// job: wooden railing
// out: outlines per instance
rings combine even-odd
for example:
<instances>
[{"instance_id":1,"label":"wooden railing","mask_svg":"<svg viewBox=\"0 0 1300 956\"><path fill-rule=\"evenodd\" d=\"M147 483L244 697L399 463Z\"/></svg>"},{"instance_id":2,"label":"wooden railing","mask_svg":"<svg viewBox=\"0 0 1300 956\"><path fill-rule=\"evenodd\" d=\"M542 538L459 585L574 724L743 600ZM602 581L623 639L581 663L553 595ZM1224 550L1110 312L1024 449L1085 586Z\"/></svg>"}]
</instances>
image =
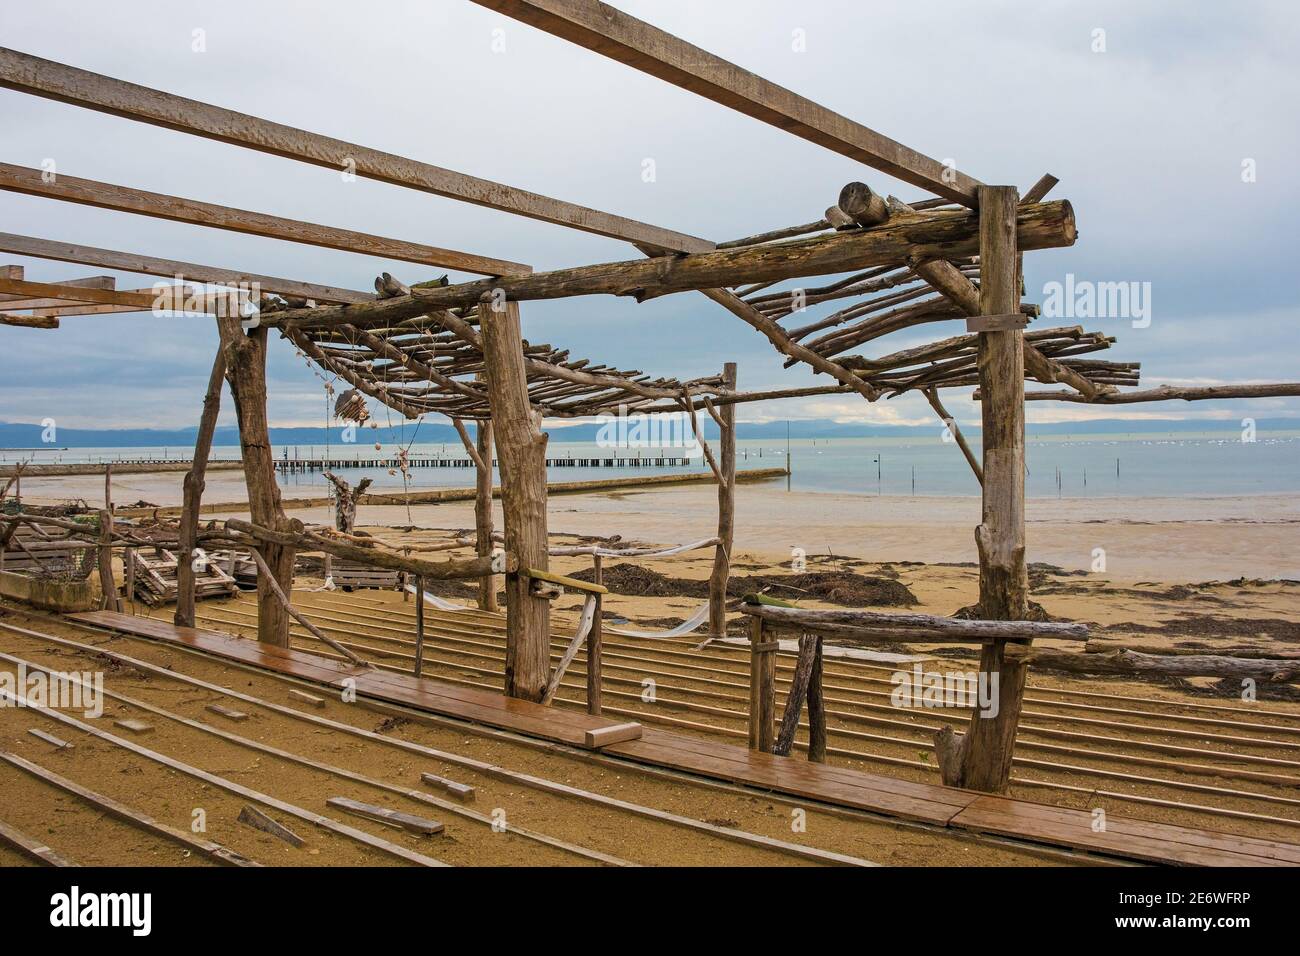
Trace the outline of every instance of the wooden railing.
<instances>
[{"instance_id":1,"label":"wooden railing","mask_svg":"<svg viewBox=\"0 0 1300 956\"><path fill-rule=\"evenodd\" d=\"M603 597L609 591L600 583L601 571L599 556L595 560L595 581L587 582L551 572L521 567L519 574L530 579L530 591L536 596L552 600L562 595L566 588L585 594L585 599L575 634L563 653L547 684L542 700L543 704L550 704L558 691L564 674L582 646L586 646L586 693L588 714L600 715L602 710L601 689L601 652L602 634L601 621Z\"/></svg>"},{"instance_id":2,"label":"wooden railing","mask_svg":"<svg viewBox=\"0 0 1300 956\"><path fill-rule=\"evenodd\" d=\"M787 756L792 748L804 704L808 705L810 761L824 762L826 751L826 726L822 687L823 639L829 637L840 643L868 646L900 642L945 643L982 643L989 641L1027 643L1035 637L1087 641L1087 628L1079 624L1018 621L967 620L909 613L891 613L851 610L806 610L766 596L750 594L743 599L741 611L750 617L751 672L750 677L749 747L753 750ZM778 636L783 631L799 634L799 649L784 712L777 729L775 689L775 656L780 648Z\"/></svg>"}]
</instances>

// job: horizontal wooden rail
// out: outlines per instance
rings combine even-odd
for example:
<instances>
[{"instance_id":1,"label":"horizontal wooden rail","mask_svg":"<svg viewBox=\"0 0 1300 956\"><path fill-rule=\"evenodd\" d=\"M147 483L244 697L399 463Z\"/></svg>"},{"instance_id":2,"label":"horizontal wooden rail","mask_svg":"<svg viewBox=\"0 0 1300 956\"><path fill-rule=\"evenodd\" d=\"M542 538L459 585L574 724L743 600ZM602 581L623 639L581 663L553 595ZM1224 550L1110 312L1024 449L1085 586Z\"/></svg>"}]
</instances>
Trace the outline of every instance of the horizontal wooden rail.
<instances>
[{"instance_id":1,"label":"horizontal wooden rail","mask_svg":"<svg viewBox=\"0 0 1300 956\"><path fill-rule=\"evenodd\" d=\"M609 590L602 585L589 582L551 572L524 567L519 569L519 574L532 579L544 581L574 590L592 594L608 594Z\"/></svg>"},{"instance_id":2,"label":"horizontal wooden rail","mask_svg":"<svg viewBox=\"0 0 1300 956\"><path fill-rule=\"evenodd\" d=\"M517 567L517 559L506 551L490 556L434 562L391 553L377 548L368 548L305 531L299 521L291 520L291 530L277 531L259 526L247 521L232 518L223 523L228 532L245 543L250 538L262 542L287 546L306 551L321 551L344 559L398 571L433 580L461 578L480 578L490 574L512 573Z\"/></svg>"},{"instance_id":3,"label":"horizontal wooden rail","mask_svg":"<svg viewBox=\"0 0 1300 956\"><path fill-rule=\"evenodd\" d=\"M1087 626L1081 624L1020 621L965 620L922 614L892 613L852 610L814 610L793 607L759 595L746 595L740 609L743 613L762 620L775 627L823 633L845 640L873 643L883 641L909 641L943 643L997 640L1006 641L1026 641L1035 639L1088 640Z\"/></svg>"}]
</instances>

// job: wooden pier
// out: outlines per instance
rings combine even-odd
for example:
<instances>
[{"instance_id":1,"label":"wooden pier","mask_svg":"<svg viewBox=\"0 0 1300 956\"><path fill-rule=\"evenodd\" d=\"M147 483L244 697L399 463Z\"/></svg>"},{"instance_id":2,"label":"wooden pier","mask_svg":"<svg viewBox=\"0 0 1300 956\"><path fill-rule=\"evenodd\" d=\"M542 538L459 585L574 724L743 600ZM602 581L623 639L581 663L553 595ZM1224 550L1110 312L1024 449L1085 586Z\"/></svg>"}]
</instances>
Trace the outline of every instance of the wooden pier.
<instances>
[{"instance_id":1,"label":"wooden pier","mask_svg":"<svg viewBox=\"0 0 1300 956\"><path fill-rule=\"evenodd\" d=\"M545 460L546 468L621 468L634 469L647 468L690 467L693 459L682 456L646 455L622 456L571 457L549 458ZM276 470L282 473L306 473L339 469L400 469L403 461L396 457L371 458L300 458L283 457L276 460ZM406 465L407 469L428 468L444 468L471 469L476 467L475 462L467 457L438 456L423 458L407 458ZM497 467L497 460L493 459L492 466Z\"/></svg>"}]
</instances>

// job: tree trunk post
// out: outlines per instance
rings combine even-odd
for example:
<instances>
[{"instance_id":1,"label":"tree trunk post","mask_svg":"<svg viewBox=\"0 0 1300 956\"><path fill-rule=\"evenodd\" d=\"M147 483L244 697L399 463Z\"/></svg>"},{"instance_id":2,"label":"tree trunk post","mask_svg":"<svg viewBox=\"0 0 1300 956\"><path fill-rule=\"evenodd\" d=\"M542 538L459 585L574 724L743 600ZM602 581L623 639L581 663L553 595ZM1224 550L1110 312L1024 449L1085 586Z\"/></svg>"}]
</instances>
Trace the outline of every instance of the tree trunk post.
<instances>
[{"instance_id":1,"label":"tree trunk post","mask_svg":"<svg viewBox=\"0 0 1300 956\"><path fill-rule=\"evenodd\" d=\"M492 464L494 455L493 426L489 420L477 422L475 442L483 466L476 469L475 521L476 531L476 553L480 556L489 556L493 548L492 536L493 530L492 495ZM477 600L479 608L485 611L495 612L499 610L496 577L489 575L481 579Z\"/></svg>"},{"instance_id":2,"label":"tree trunk post","mask_svg":"<svg viewBox=\"0 0 1300 956\"><path fill-rule=\"evenodd\" d=\"M97 556L102 595L102 604L105 610L122 612L122 604L112 572L112 552L111 547L113 532L113 521L111 512L105 508L99 512L100 534L100 543Z\"/></svg>"},{"instance_id":3,"label":"tree trunk post","mask_svg":"<svg viewBox=\"0 0 1300 956\"><path fill-rule=\"evenodd\" d=\"M267 329L262 325L245 334L238 316L218 315L217 322L226 358L227 374L239 425L241 449L251 517L254 524L277 531L285 530L290 524L282 508L267 420L266 357ZM258 574L258 640L279 647L288 647L291 616L263 572ZM283 593L291 595L295 555L294 546L263 542L257 548Z\"/></svg>"},{"instance_id":4,"label":"tree trunk post","mask_svg":"<svg viewBox=\"0 0 1300 956\"><path fill-rule=\"evenodd\" d=\"M1024 480L1025 466L1024 377L1023 331L1017 330L980 332L979 349L980 388L982 393L983 457L982 521L975 533L980 562L979 599L980 617L991 620L1020 620L1028 613L1028 587L1025 554ZM948 733L938 744L945 783L993 793L1004 792L1008 784L1026 677L1025 663L1004 659L1005 641L987 641L982 648L979 672L996 685L997 715L973 713L964 739ZM980 268L981 313L987 315L1012 314L1019 310L1020 287L1015 224L1018 197L1015 187L980 186Z\"/></svg>"},{"instance_id":5,"label":"tree trunk post","mask_svg":"<svg viewBox=\"0 0 1300 956\"><path fill-rule=\"evenodd\" d=\"M183 502L180 523L177 574L178 587L174 623L178 626L195 627L195 592L193 563L193 552L196 547L200 505L205 485L205 474L220 407L221 392L227 367L225 348L218 346L206 391L191 466L183 480Z\"/></svg>"},{"instance_id":6,"label":"tree trunk post","mask_svg":"<svg viewBox=\"0 0 1300 956\"><path fill-rule=\"evenodd\" d=\"M719 407L717 411L720 429L720 459L719 466L722 476L718 489L718 543L715 549L714 563L709 581L709 636L714 639L726 638L726 601L731 555L734 543L736 453L735 404L729 403ZM724 365L723 377L726 389L734 392L737 380L737 364L729 362Z\"/></svg>"},{"instance_id":7,"label":"tree trunk post","mask_svg":"<svg viewBox=\"0 0 1300 956\"><path fill-rule=\"evenodd\" d=\"M494 297L479 304L480 326L500 472L506 549L518 557L519 571L506 576L507 606L505 688L506 695L541 702L549 678L550 602L531 593L531 581L524 569L548 570L545 455L547 439L529 401L518 304Z\"/></svg>"}]
</instances>

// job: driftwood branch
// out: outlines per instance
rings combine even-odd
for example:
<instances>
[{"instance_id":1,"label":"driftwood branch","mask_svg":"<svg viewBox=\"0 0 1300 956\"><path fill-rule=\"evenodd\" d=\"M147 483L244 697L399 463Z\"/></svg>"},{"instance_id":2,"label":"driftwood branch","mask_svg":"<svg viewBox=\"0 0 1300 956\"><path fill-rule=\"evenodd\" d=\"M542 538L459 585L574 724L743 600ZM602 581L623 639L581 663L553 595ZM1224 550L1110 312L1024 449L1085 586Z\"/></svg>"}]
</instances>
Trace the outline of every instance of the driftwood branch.
<instances>
[{"instance_id":1,"label":"driftwood branch","mask_svg":"<svg viewBox=\"0 0 1300 956\"><path fill-rule=\"evenodd\" d=\"M251 548L250 553L258 567L259 575L267 580L272 591L280 601L286 612L296 620L315 637L340 653L353 663L366 667L373 667L348 649L324 634L293 606L289 598L279 584L257 548Z\"/></svg>"}]
</instances>

